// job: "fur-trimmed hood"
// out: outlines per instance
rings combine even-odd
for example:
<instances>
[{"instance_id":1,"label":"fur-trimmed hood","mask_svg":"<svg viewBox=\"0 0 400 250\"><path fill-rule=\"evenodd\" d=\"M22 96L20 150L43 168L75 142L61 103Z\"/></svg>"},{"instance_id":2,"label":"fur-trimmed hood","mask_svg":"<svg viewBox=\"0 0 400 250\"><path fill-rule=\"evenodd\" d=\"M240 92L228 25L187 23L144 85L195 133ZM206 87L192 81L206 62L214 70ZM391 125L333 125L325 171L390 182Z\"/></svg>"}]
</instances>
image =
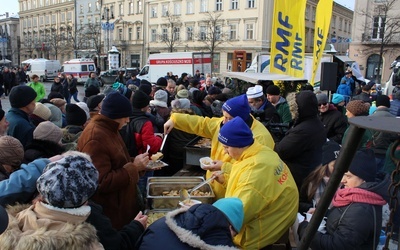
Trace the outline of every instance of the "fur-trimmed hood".
<instances>
[{"instance_id":1,"label":"fur-trimmed hood","mask_svg":"<svg viewBox=\"0 0 400 250\"><path fill-rule=\"evenodd\" d=\"M34 205L18 205L6 208L9 215L9 224L6 230L0 237L0 245L2 250L34 249L67 249L71 250L104 249L98 240L96 233L96 229L91 225L85 222L88 215L80 215L80 213L90 211L83 207L76 209L72 215L70 209L64 211L61 209L51 209L39 202Z\"/></svg>"},{"instance_id":2,"label":"fur-trimmed hood","mask_svg":"<svg viewBox=\"0 0 400 250\"><path fill-rule=\"evenodd\" d=\"M287 99L292 117L295 122L295 125L305 120L317 117L318 113L318 102L315 94L312 91L306 90L305 91L301 91L297 93L292 92L288 94Z\"/></svg>"},{"instance_id":3,"label":"fur-trimmed hood","mask_svg":"<svg viewBox=\"0 0 400 250\"><path fill-rule=\"evenodd\" d=\"M169 229L173 231L180 241L185 243L196 249L210 250L239 249L234 247L230 232L228 227L229 223L224 214L212 205L204 204L196 205L189 208L182 208L169 212L166 216L165 221Z\"/></svg>"}]
</instances>

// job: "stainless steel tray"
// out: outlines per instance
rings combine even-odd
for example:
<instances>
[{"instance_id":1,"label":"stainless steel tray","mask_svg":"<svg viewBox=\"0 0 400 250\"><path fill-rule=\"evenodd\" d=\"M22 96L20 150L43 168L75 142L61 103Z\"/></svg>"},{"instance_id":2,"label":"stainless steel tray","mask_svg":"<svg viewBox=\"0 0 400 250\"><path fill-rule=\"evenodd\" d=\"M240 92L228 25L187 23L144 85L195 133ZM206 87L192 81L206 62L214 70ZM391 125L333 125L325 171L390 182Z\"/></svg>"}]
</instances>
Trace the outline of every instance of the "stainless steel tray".
<instances>
[{"instance_id":1,"label":"stainless steel tray","mask_svg":"<svg viewBox=\"0 0 400 250\"><path fill-rule=\"evenodd\" d=\"M147 198L149 202L151 209L172 209L177 208L180 200L180 196L162 196L163 191L168 191L175 190L179 191L181 189L192 189L195 185L201 183L200 179L198 182L158 182L148 183L147 190ZM210 185L208 183L199 189L199 190L203 192L210 192L210 196L191 196L191 198L201 201L202 203L211 204L215 196Z\"/></svg>"},{"instance_id":2,"label":"stainless steel tray","mask_svg":"<svg viewBox=\"0 0 400 250\"><path fill-rule=\"evenodd\" d=\"M152 183L161 182L165 183L166 182L170 183L171 182L175 183L186 182L193 182L198 183L204 181L204 177L200 176L174 176L170 177L149 177L147 183Z\"/></svg>"}]
</instances>

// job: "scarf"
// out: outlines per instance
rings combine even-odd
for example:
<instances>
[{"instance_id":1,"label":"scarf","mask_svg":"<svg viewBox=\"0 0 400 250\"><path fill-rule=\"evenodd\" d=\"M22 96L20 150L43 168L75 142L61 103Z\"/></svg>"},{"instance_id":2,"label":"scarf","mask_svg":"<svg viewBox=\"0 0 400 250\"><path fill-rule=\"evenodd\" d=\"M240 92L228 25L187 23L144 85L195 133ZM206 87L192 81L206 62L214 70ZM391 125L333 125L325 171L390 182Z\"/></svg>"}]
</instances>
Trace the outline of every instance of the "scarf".
<instances>
[{"instance_id":1,"label":"scarf","mask_svg":"<svg viewBox=\"0 0 400 250\"><path fill-rule=\"evenodd\" d=\"M341 207L349 205L349 204L354 202L363 203L374 205L381 205L381 206L386 204L386 201L378 194L359 188L346 188L342 189L339 189L336 193L333 199L332 203L334 207Z\"/></svg>"}]
</instances>

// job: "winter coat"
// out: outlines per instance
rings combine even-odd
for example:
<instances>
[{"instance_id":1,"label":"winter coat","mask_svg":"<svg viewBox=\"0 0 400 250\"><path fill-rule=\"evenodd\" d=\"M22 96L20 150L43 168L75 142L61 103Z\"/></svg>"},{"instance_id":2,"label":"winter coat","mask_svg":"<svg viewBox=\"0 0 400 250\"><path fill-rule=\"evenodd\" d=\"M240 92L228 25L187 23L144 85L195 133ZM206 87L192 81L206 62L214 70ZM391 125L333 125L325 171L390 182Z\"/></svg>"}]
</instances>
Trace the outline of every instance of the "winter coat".
<instances>
[{"instance_id":1,"label":"winter coat","mask_svg":"<svg viewBox=\"0 0 400 250\"><path fill-rule=\"evenodd\" d=\"M89 86L93 86L98 89L100 89L100 84L98 80L99 79L88 78L85 83L84 86L85 89L89 87Z\"/></svg>"},{"instance_id":2,"label":"winter coat","mask_svg":"<svg viewBox=\"0 0 400 250\"><path fill-rule=\"evenodd\" d=\"M77 150L89 154L91 157L95 166L99 172L99 186L92 200L102 206L104 210L104 214L109 217L114 228L118 230L135 218L139 210L137 198L137 183L139 178L139 174L130 157L123 140L118 130L119 124L103 115L99 114L93 118L89 124L85 128L78 141Z\"/></svg>"},{"instance_id":3,"label":"winter coat","mask_svg":"<svg viewBox=\"0 0 400 250\"><path fill-rule=\"evenodd\" d=\"M384 157L388 148L391 143L395 141L398 137L396 133L391 133L379 131L373 131L372 144L372 148L375 154L376 155L380 155ZM370 116L373 117L396 117L393 115L389 112L389 108L385 107L380 107Z\"/></svg>"},{"instance_id":4,"label":"winter coat","mask_svg":"<svg viewBox=\"0 0 400 250\"><path fill-rule=\"evenodd\" d=\"M345 83L341 83L338 87L336 91L336 93L343 95L346 97L348 97L352 96L352 91L350 87L350 86Z\"/></svg>"},{"instance_id":5,"label":"winter coat","mask_svg":"<svg viewBox=\"0 0 400 250\"><path fill-rule=\"evenodd\" d=\"M235 249L229 227L229 222L223 213L214 206L207 204L201 204L186 208L181 208L168 213L166 216L158 220L148 227L137 244L136 249L144 250L167 249L191 250L198 249L216 250L231 249Z\"/></svg>"},{"instance_id":6,"label":"winter coat","mask_svg":"<svg viewBox=\"0 0 400 250\"><path fill-rule=\"evenodd\" d=\"M334 206L331 210L327 218L326 227L326 235L318 231L315 235L310 246L313 250L320 249L328 250L345 249L351 250L358 249L363 250L372 249L376 249L379 239L382 222L382 207L389 199L387 192L388 186L390 182L386 175L385 179L381 179L377 182L371 182L363 183L360 187L351 189L362 189L377 194L379 198L369 199L363 198L361 202L354 201L356 196L349 195L349 199L353 199L353 202L349 201L350 205L342 206L336 206L334 201L337 199L338 192L343 192L343 189L338 191L335 196L333 202Z\"/></svg>"},{"instance_id":7,"label":"winter coat","mask_svg":"<svg viewBox=\"0 0 400 250\"><path fill-rule=\"evenodd\" d=\"M11 108L7 114L6 113L6 118L9 123L9 127L7 133L9 135L14 137L19 140L24 147L26 147L33 139L33 132L35 128L33 124L30 120L28 114L21 110L22 109L15 108Z\"/></svg>"},{"instance_id":8,"label":"winter coat","mask_svg":"<svg viewBox=\"0 0 400 250\"><path fill-rule=\"evenodd\" d=\"M254 117L265 125L269 123L280 123L281 121L280 115L278 113L275 107L268 101L267 101L257 110L252 110L252 112L251 112Z\"/></svg>"},{"instance_id":9,"label":"winter coat","mask_svg":"<svg viewBox=\"0 0 400 250\"><path fill-rule=\"evenodd\" d=\"M358 144L358 149L365 148L371 148L372 146L372 142L373 134L372 130L368 129L366 129L361 139L361 141L359 145ZM343 146L346 141L347 135L350 127L348 127L343 135L341 146L342 144Z\"/></svg>"},{"instance_id":10,"label":"winter coat","mask_svg":"<svg viewBox=\"0 0 400 250\"><path fill-rule=\"evenodd\" d=\"M296 182L298 189L300 189L303 181L315 168L321 164L322 158L322 147L326 140L326 132L322 123L318 117L318 113L317 100L314 93L310 91L301 91L295 95L297 96L289 101L288 97L289 106L293 109L292 118L294 118L294 126L288 130L285 136L275 147L275 150L283 161L287 164Z\"/></svg>"},{"instance_id":11,"label":"winter coat","mask_svg":"<svg viewBox=\"0 0 400 250\"><path fill-rule=\"evenodd\" d=\"M328 111L319 114L320 119L324 126L326 131L327 137L330 140L332 140L340 144L341 144L343 135L346 130L348 125L346 117L339 111L337 109L333 104L330 104L328 110Z\"/></svg>"},{"instance_id":12,"label":"winter coat","mask_svg":"<svg viewBox=\"0 0 400 250\"><path fill-rule=\"evenodd\" d=\"M42 174L43 170L50 161L47 159L39 159L27 164L22 164L18 170L10 174L9 178L0 182L0 205L4 206L8 205L12 205L16 203L27 203L31 201L36 190L36 182L40 175Z\"/></svg>"},{"instance_id":13,"label":"winter coat","mask_svg":"<svg viewBox=\"0 0 400 250\"><path fill-rule=\"evenodd\" d=\"M41 140L33 139L31 143L25 148L24 158L23 162L28 163L40 158L48 158L61 154L65 152L65 148L61 145L52 141L45 140Z\"/></svg>"},{"instance_id":14,"label":"winter coat","mask_svg":"<svg viewBox=\"0 0 400 250\"><path fill-rule=\"evenodd\" d=\"M27 86L29 86L34 89L35 93L36 91L37 96L35 100L38 102L44 98L46 94L45 88L43 84L39 82L32 82L27 84Z\"/></svg>"},{"instance_id":15,"label":"winter coat","mask_svg":"<svg viewBox=\"0 0 400 250\"><path fill-rule=\"evenodd\" d=\"M396 99L395 99L391 102L390 106L390 110L389 110L391 114L393 114L395 116L400 116L400 100Z\"/></svg>"},{"instance_id":16,"label":"winter coat","mask_svg":"<svg viewBox=\"0 0 400 250\"><path fill-rule=\"evenodd\" d=\"M73 95L74 94L77 92L78 92L77 85L77 80L74 78L70 79L72 80L67 79L68 89L69 94Z\"/></svg>"},{"instance_id":17,"label":"winter coat","mask_svg":"<svg viewBox=\"0 0 400 250\"><path fill-rule=\"evenodd\" d=\"M245 213L242 230L235 236L234 241L236 245L243 249L260 249L276 242L292 225L297 215L299 200L295 181L289 169L272 149L262 145L255 141L252 145L245 150L240 157L233 163L231 173L225 180L226 190L225 197L236 197L242 200Z\"/></svg>"},{"instance_id":18,"label":"winter coat","mask_svg":"<svg viewBox=\"0 0 400 250\"><path fill-rule=\"evenodd\" d=\"M146 113L137 109L134 109L133 112L131 123L133 123L134 133L138 154L145 153L148 145L150 145L149 154L155 154L160 150L162 142L162 138L154 135L153 125Z\"/></svg>"},{"instance_id":19,"label":"winter coat","mask_svg":"<svg viewBox=\"0 0 400 250\"><path fill-rule=\"evenodd\" d=\"M226 175L230 173L231 164L234 160L227 154L226 155L222 144L218 140L218 136L220 128L224 119L223 117L215 117L211 118L185 114L173 113L170 118L174 123L174 128L181 130L188 133L195 134L199 136L212 139L211 146L211 152L210 157L214 160L219 160L224 162L222 168ZM253 133L254 138L261 144L267 146L272 149L274 146L274 141L270 133L262 123L254 119L251 115L248 124ZM211 183L216 199L223 198L225 195L225 188L216 181ZM211 177L211 172L207 171L207 178Z\"/></svg>"},{"instance_id":20,"label":"winter coat","mask_svg":"<svg viewBox=\"0 0 400 250\"><path fill-rule=\"evenodd\" d=\"M51 87L51 92L56 92L62 94L64 97L63 92L63 87L61 82L53 82L52 86Z\"/></svg>"},{"instance_id":21,"label":"winter coat","mask_svg":"<svg viewBox=\"0 0 400 250\"><path fill-rule=\"evenodd\" d=\"M25 249L36 250L47 249L96 250L104 249L96 237L96 229L91 225L85 222L91 207L85 206L74 209L68 209L62 210L40 202L37 203L28 207L25 205L18 205L8 208L9 218L9 223L8 227L4 233L0 235L0 245L3 250L21 250Z\"/></svg>"},{"instance_id":22,"label":"winter coat","mask_svg":"<svg viewBox=\"0 0 400 250\"><path fill-rule=\"evenodd\" d=\"M133 220L128 224L118 231L113 228L111 222L109 218L103 214L101 206L91 201L87 204L91 207L91 212L89 216L86 221L92 225L96 228L98 238L106 250L133 250L136 242L144 231L144 227L139 221Z\"/></svg>"},{"instance_id":23,"label":"winter coat","mask_svg":"<svg viewBox=\"0 0 400 250\"><path fill-rule=\"evenodd\" d=\"M282 121L282 123L291 123L292 121L291 112L290 114L289 106L285 98L281 97L280 98L278 102L275 106L276 109L278 113L279 114Z\"/></svg>"},{"instance_id":24,"label":"winter coat","mask_svg":"<svg viewBox=\"0 0 400 250\"><path fill-rule=\"evenodd\" d=\"M367 102L371 104L372 103L372 99L370 95L370 94L363 92L360 93L360 94L353 97L352 100L361 100L365 102Z\"/></svg>"},{"instance_id":25,"label":"winter coat","mask_svg":"<svg viewBox=\"0 0 400 250\"><path fill-rule=\"evenodd\" d=\"M68 80L65 78L60 78L60 81L63 87L62 88L62 95L65 97L63 98L68 98L69 94L68 85Z\"/></svg>"}]
</instances>

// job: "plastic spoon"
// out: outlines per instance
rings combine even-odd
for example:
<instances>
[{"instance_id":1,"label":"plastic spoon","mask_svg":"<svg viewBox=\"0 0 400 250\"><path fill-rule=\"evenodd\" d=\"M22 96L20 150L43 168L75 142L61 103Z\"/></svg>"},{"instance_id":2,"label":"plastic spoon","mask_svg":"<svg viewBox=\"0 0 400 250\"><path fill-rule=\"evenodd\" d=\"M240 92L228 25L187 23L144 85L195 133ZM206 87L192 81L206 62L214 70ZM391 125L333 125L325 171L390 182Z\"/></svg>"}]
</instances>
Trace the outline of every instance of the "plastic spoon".
<instances>
[{"instance_id":1,"label":"plastic spoon","mask_svg":"<svg viewBox=\"0 0 400 250\"><path fill-rule=\"evenodd\" d=\"M146 153L148 153L150 148L150 145L147 145Z\"/></svg>"}]
</instances>

